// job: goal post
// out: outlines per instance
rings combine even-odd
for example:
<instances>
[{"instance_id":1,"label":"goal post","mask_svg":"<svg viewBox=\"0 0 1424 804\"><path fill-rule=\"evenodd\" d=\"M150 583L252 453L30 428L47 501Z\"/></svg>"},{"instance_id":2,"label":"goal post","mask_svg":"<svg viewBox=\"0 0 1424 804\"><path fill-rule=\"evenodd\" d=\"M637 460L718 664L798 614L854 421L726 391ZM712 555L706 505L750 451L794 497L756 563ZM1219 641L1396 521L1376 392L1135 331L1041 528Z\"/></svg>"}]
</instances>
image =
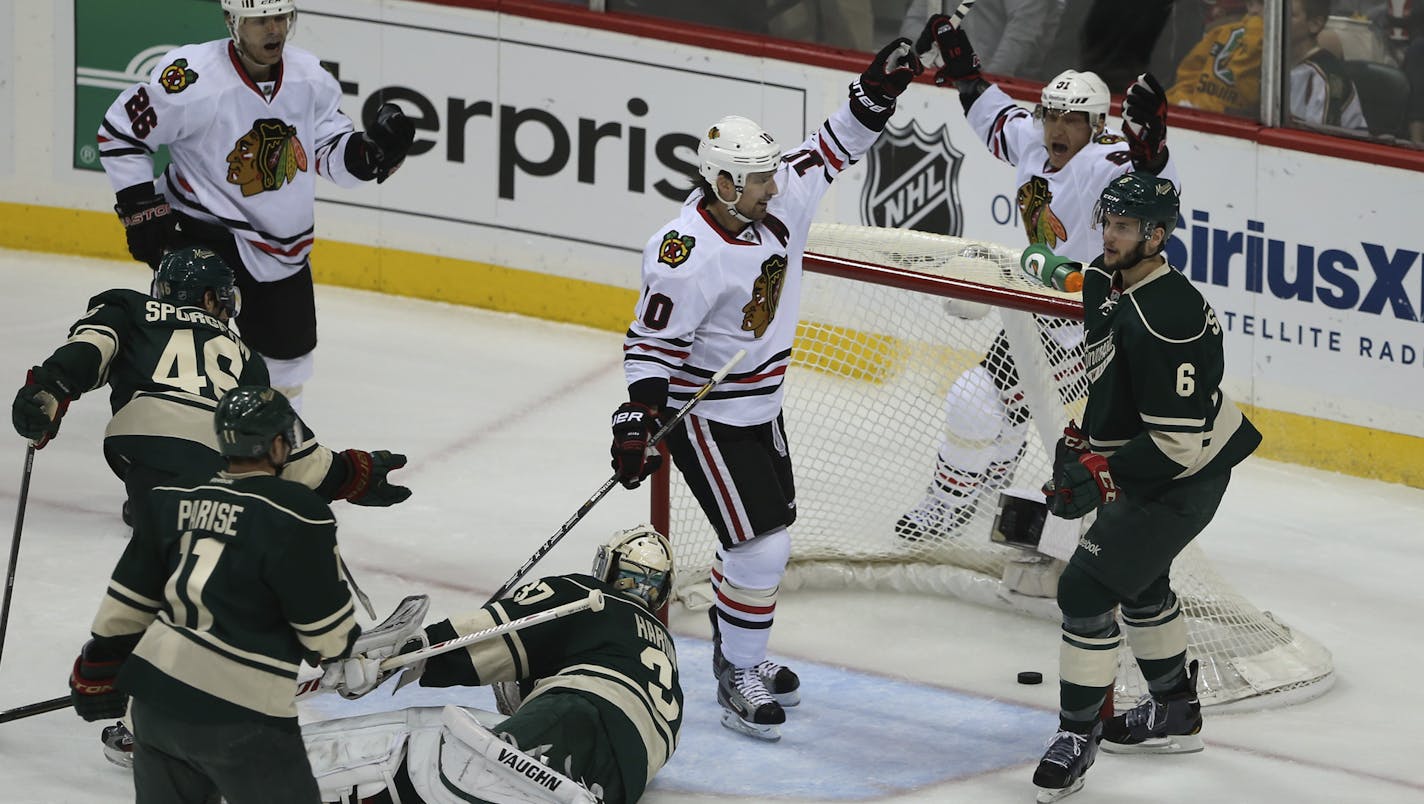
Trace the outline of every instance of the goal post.
<instances>
[{"instance_id":1,"label":"goal post","mask_svg":"<svg viewBox=\"0 0 1424 804\"><path fill-rule=\"evenodd\" d=\"M810 233L797 338L786 380L785 423L795 468L798 519L792 527L792 556L782 588L860 588L946 595L1057 621L1052 562L990 539L1001 488L1033 493L1051 476L1053 447L1070 417L1080 420L1087 387L1080 360L1081 298L1040 286L1019 272L1017 248L908 230L817 223ZM1201 660L1199 691L1203 704L1240 708L1301 700L1323 693L1333 679L1331 654L1315 641L1252 605L1217 575L1195 543L1173 562L1172 581L1188 623L1189 657ZM992 449L995 436L948 431L945 398L956 378L1010 354L1019 382L999 395L1018 412L1007 417L1009 441L1023 444L1016 464L973 497L954 526L922 538L905 538L896 525L926 497L942 446L959 452ZM676 597L692 608L710 606L709 570L718 539L677 471L664 471L655 478L652 518L670 537L678 565ZM1130 652L1123 648L1116 698L1125 703L1146 691Z\"/></svg>"}]
</instances>

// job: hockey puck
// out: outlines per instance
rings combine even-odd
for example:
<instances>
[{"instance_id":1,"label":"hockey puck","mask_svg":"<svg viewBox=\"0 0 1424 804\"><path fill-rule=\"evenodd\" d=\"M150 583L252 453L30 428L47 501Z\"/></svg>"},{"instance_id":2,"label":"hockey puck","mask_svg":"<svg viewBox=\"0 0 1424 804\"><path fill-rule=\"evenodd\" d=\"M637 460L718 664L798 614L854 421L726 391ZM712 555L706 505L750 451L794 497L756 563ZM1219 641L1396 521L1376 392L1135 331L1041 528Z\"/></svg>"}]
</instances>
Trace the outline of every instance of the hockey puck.
<instances>
[{"instance_id":1,"label":"hockey puck","mask_svg":"<svg viewBox=\"0 0 1424 804\"><path fill-rule=\"evenodd\" d=\"M1028 685L1034 685L1042 683L1043 677L1041 673L1036 671L1022 671L1017 674L1017 679L1018 683Z\"/></svg>"}]
</instances>

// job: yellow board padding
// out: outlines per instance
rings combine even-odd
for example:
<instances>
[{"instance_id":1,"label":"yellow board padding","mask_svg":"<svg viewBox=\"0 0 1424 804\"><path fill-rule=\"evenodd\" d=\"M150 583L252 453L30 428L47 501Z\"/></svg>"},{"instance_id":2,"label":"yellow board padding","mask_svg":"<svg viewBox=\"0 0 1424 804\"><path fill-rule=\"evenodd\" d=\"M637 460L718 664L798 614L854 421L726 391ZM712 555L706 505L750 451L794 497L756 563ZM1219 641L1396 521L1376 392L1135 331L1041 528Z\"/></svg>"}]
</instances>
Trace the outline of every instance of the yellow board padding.
<instances>
[{"instance_id":1,"label":"yellow board padding","mask_svg":"<svg viewBox=\"0 0 1424 804\"><path fill-rule=\"evenodd\" d=\"M318 282L520 314L618 332L625 331L636 302L636 291L584 281L445 257L331 241L318 241L312 262ZM1424 488L1424 438L1245 405L1243 409L1264 435L1260 457ZM121 225L112 213L0 202L0 247L111 259L128 259ZM890 336L831 328L829 355L819 369L881 382L893 367L892 358L877 366L875 356L893 356L899 346ZM797 336L805 337L804 325Z\"/></svg>"}]
</instances>

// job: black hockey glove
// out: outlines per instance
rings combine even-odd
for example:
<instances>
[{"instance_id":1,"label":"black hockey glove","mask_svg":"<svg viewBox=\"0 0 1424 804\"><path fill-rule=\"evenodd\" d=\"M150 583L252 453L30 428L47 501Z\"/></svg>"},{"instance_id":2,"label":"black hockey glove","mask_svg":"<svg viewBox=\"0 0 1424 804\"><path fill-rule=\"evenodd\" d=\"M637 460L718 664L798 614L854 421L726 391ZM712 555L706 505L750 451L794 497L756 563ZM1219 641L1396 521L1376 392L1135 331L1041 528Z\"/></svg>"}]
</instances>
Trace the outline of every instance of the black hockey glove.
<instances>
[{"instance_id":1,"label":"black hockey glove","mask_svg":"<svg viewBox=\"0 0 1424 804\"><path fill-rule=\"evenodd\" d=\"M911 41L905 38L899 38L882 48L857 81L848 85L852 111L861 123L872 130L881 130L894 110L896 99L924 69L915 53Z\"/></svg>"},{"instance_id":2,"label":"black hockey glove","mask_svg":"<svg viewBox=\"0 0 1424 804\"><path fill-rule=\"evenodd\" d=\"M1157 80L1149 73L1142 73L1126 91L1122 109L1123 132L1128 141L1130 156L1135 169L1155 173L1165 166L1167 159L1167 148L1166 144L1168 100L1165 92Z\"/></svg>"},{"instance_id":3,"label":"black hockey glove","mask_svg":"<svg viewBox=\"0 0 1424 804\"><path fill-rule=\"evenodd\" d=\"M621 404L612 417L612 429L611 464L618 474L618 480L625 488L632 489L637 488L645 478L657 471L662 462L662 458L655 448L649 449L650 438L660 427L656 413L645 404L631 401Z\"/></svg>"},{"instance_id":4,"label":"black hockey glove","mask_svg":"<svg viewBox=\"0 0 1424 804\"><path fill-rule=\"evenodd\" d=\"M935 84L941 86L949 82L974 81L982 78L980 59L974 51L967 36L962 29L952 24L950 16L940 14L932 16L916 41L915 48L923 60L929 61L927 54L938 53L942 65L935 75Z\"/></svg>"},{"instance_id":5,"label":"black hockey glove","mask_svg":"<svg viewBox=\"0 0 1424 804\"><path fill-rule=\"evenodd\" d=\"M176 227L176 218L166 200L158 194L152 181L126 188L116 194L115 211L124 226L129 252L135 260L146 263L155 271Z\"/></svg>"},{"instance_id":6,"label":"black hockey glove","mask_svg":"<svg viewBox=\"0 0 1424 804\"><path fill-rule=\"evenodd\" d=\"M370 173L381 184L400 167L413 142L414 134L414 125L395 103L385 103L377 111L374 121L362 135L362 148Z\"/></svg>"},{"instance_id":7,"label":"black hockey glove","mask_svg":"<svg viewBox=\"0 0 1424 804\"><path fill-rule=\"evenodd\" d=\"M99 641L90 639L84 646L74 663L69 681L70 696L75 710L85 720L90 722L122 717L127 710L128 695L118 690L115 684L120 669L129 652L106 649Z\"/></svg>"},{"instance_id":8,"label":"black hockey glove","mask_svg":"<svg viewBox=\"0 0 1424 804\"><path fill-rule=\"evenodd\" d=\"M18 391L12 407L12 422L18 434L32 441L35 449L41 449L57 435L61 421L71 401L79 396L73 392L69 382L57 372L42 366L36 366L27 373L25 385Z\"/></svg>"},{"instance_id":9,"label":"black hockey glove","mask_svg":"<svg viewBox=\"0 0 1424 804\"><path fill-rule=\"evenodd\" d=\"M332 499L345 499L356 505L376 507L386 507L401 503L410 497L412 492L409 488L390 483L387 476L390 472L405 466L407 461L406 456L385 450L371 452L349 449L337 454L334 459L345 462L347 471L346 479L336 491Z\"/></svg>"}]
</instances>

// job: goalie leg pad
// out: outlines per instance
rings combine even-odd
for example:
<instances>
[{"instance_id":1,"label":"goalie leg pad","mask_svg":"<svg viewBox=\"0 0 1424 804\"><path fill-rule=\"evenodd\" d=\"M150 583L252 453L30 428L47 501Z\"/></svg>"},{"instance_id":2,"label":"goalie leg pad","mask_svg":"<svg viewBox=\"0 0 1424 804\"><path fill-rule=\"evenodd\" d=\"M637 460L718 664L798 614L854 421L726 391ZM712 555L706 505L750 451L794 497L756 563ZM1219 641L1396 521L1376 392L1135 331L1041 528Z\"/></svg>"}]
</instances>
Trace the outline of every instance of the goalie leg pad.
<instances>
[{"instance_id":1,"label":"goalie leg pad","mask_svg":"<svg viewBox=\"0 0 1424 804\"><path fill-rule=\"evenodd\" d=\"M425 707L324 721L303 725L302 732L310 763L324 802L358 801L394 787L393 778L406 756L406 747L413 734L423 731L437 731L440 727L440 708Z\"/></svg>"},{"instance_id":2,"label":"goalie leg pad","mask_svg":"<svg viewBox=\"0 0 1424 804\"><path fill-rule=\"evenodd\" d=\"M437 739L423 738L420 745L412 744L408 770L413 785L425 802L468 802L471 797L496 804L597 804L598 799L586 788L501 739L467 711L455 706L445 706L441 714L442 725Z\"/></svg>"}]
</instances>

